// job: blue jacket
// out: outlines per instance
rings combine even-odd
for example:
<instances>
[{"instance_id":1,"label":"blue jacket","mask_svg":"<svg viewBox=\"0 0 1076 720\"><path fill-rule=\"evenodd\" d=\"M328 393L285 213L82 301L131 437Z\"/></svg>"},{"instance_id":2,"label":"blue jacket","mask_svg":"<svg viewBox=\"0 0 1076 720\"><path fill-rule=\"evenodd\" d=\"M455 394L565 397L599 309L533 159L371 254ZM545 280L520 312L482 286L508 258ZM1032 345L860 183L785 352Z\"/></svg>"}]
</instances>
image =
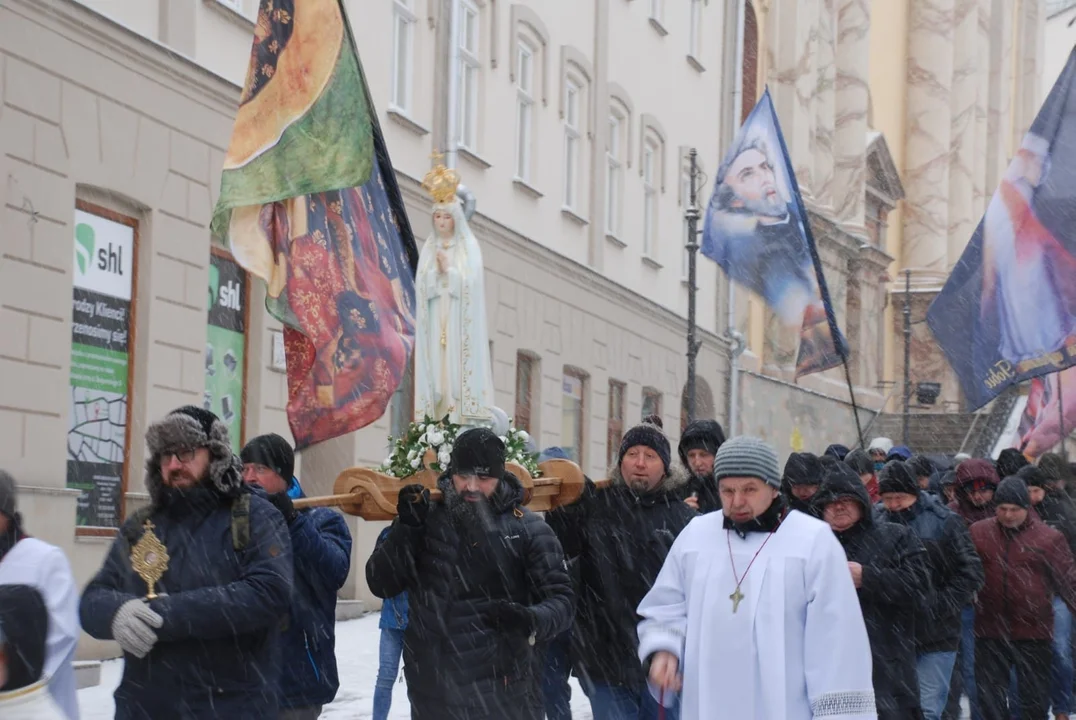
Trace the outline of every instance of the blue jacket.
<instances>
[{"instance_id":1,"label":"blue jacket","mask_svg":"<svg viewBox=\"0 0 1076 720\"><path fill-rule=\"evenodd\" d=\"M379 628L384 629L402 630L406 629L408 621L408 604L407 593L403 592L396 596L383 600L379 624ZM390 525L381 532L375 544L375 550L383 543L391 529Z\"/></svg>"},{"instance_id":2,"label":"blue jacket","mask_svg":"<svg viewBox=\"0 0 1076 720\"><path fill-rule=\"evenodd\" d=\"M277 716L277 697L265 687L276 683L280 674L280 625L288 610L293 570L291 541L280 512L264 497L251 492L249 510L249 539L240 551L233 548L232 521L233 499L207 489L195 502L178 507L155 507L149 516L155 534L166 547L170 558L167 569L155 589L160 596L149 604L163 619L156 646L142 659L126 654L123 676L115 695L117 720L190 720L199 719L258 720ZM130 565L130 544L141 538L144 530L129 519L113 543L103 567L87 585L80 603L81 626L94 638L113 640L111 625L119 606L132 599L146 596L147 586Z\"/></svg>"},{"instance_id":3,"label":"blue jacket","mask_svg":"<svg viewBox=\"0 0 1076 720\"><path fill-rule=\"evenodd\" d=\"M338 591L347 579L350 570L352 539L347 523L340 513L329 508L314 508L299 512L289 526L293 550L295 578L291 609L282 640L284 668L280 682L280 708L285 709L328 704L333 700L340 686L335 651L335 611ZM299 484L293 480L293 489Z\"/></svg>"}]
</instances>

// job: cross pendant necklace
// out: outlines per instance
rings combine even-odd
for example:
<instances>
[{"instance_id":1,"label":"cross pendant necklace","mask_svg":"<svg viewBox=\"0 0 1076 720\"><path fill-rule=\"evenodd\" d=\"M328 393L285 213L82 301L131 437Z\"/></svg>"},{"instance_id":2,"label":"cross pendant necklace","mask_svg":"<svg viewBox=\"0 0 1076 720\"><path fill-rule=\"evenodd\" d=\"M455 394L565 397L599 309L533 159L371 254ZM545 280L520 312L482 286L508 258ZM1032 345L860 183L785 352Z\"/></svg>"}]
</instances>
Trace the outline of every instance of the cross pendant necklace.
<instances>
[{"instance_id":1,"label":"cross pendant necklace","mask_svg":"<svg viewBox=\"0 0 1076 720\"><path fill-rule=\"evenodd\" d=\"M731 546L731 538L730 531L727 529L727 541L729 552L730 563L736 583L735 590L729 597L732 602L732 613L737 613L739 604L745 597L741 590L741 587L755 561L765 546L776 531L776 527L775 530L769 533L754 555L742 576L737 576L733 554Z\"/></svg>"}]
</instances>

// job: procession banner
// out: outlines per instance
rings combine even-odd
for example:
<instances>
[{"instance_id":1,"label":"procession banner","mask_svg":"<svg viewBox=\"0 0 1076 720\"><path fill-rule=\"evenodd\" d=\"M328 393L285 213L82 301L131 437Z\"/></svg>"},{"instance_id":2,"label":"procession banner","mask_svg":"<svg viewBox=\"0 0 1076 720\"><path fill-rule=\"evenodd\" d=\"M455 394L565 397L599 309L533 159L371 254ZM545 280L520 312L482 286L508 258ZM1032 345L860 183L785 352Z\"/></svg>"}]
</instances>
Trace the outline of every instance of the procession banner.
<instances>
[{"instance_id":1,"label":"procession banner","mask_svg":"<svg viewBox=\"0 0 1076 720\"><path fill-rule=\"evenodd\" d=\"M1063 431L1066 436L1076 429L1076 366L1063 371L1034 378L1030 384L1027 397L1027 403L1021 415L1019 426L1012 440L1012 447L1019 448L1029 459L1035 459L1056 447L1061 442Z\"/></svg>"},{"instance_id":2,"label":"procession banner","mask_svg":"<svg viewBox=\"0 0 1076 720\"><path fill-rule=\"evenodd\" d=\"M796 368L796 378L839 366L847 353L845 341L837 326L823 272L800 192L768 88L736 135L718 171L704 223L701 253L719 264L730 279L758 295L768 304L784 327L799 334Z\"/></svg>"},{"instance_id":3,"label":"procession banner","mask_svg":"<svg viewBox=\"0 0 1076 720\"><path fill-rule=\"evenodd\" d=\"M1071 221L1076 214L1076 93L1072 92L1076 73L1076 54L1072 54L1006 171L977 228L943 288L926 313L928 324L958 377L971 410L982 406L1013 384L1058 371L1076 364L1076 225Z\"/></svg>"},{"instance_id":4,"label":"procession banner","mask_svg":"<svg viewBox=\"0 0 1076 720\"><path fill-rule=\"evenodd\" d=\"M213 233L227 240L238 263L267 283L266 309L284 324L289 421L298 449L368 426L384 413L407 368L414 343L414 272L418 254L342 3L337 0L262 0L244 89L222 175L220 198L213 216Z\"/></svg>"},{"instance_id":5,"label":"procession banner","mask_svg":"<svg viewBox=\"0 0 1076 720\"><path fill-rule=\"evenodd\" d=\"M235 261L213 253L210 258L209 278L207 346L205 359L206 383L203 402L205 408L220 417L228 427L234 453L240 453L243 441L243 416L246 361L245 356L246 334L246 273Z\"/></svg>"},{"instance_id":6,"label":"procession banner","mask_svg":"<svg viewBox=\"0 0 1076 720\"><path fill-rule=\"evenodd\" d=\"M127 422L130 319L135 232L133 227L80 209L75 211L73 300L69 422L67 437L66 486L81 491L76 506L76 526L114 528L121 523Z\"/></svg>"}]
</instances>

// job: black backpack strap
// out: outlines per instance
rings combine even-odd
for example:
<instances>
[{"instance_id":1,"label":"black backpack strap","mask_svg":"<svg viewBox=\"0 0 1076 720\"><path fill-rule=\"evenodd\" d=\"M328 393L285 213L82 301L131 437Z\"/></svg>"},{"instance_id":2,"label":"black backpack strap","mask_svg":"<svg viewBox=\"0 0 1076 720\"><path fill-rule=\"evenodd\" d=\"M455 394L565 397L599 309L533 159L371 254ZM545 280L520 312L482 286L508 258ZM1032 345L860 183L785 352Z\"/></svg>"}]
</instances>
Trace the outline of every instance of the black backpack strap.
<instances>
[{"instance_id":1,"label":"black backpack strap","mask_svg":"<svg viewBox=\"0 0 1076 720\"><path fill-rule=\"evenodd\" d=\"M245 492L234 499L231 508L231 529L233 548L237 552L246 549L250 542L250 494Z\"/></svg>"}]
</instances>

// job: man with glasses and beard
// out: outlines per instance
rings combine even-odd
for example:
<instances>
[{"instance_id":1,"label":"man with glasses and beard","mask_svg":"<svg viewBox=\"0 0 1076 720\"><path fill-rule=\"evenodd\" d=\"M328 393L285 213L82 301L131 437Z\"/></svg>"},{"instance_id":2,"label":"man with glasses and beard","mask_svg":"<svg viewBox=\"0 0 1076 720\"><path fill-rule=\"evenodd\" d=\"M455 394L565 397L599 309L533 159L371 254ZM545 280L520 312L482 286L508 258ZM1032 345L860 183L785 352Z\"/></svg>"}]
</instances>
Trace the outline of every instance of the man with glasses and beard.
<instances>
[{"instance_id":1,"label":"man with glasses and beard","mask_svg":"<svg viewBox=\"0 0 1076 720\"><path fill-rule=\"evenodd\" d=\"M404 661L412 718L419 720L540 720L544 713L533 646L549 641L569 627L572 617L572 592L560 543L542 519L525 508L522 483L505 468L505 445L490 429L475 427L457 436L447 471L437 480L444 501L433 504L428 490L415 483L399 490L396 521L365 567L370 590L381 599L409 592L409 616L404 638Z\"/></svg>"},{"instance_id":2,"label":"man with glasses and beard","mask_svg":"<svg viewBox=\"0 0 1076 720\"><path fill-rule=\"evenodd\" d=\"M227 426L213 412L185 405L149 427L146 434L147 457L145 481L151 504L130 515L114 541L102 568L86 587L81 600L80 617L83 629L95 639L116 641L124 653L124 675L114 695L117 720L200 718L257 719L278 716L276 686L280 673L279 628L289 609L293 572L290 538L281 513L266 499L249 491L242 480L240 459L232 453ZM138 556L152 566L167 565L152 589L136 570Z\"/></svg>"}]
</instances>

